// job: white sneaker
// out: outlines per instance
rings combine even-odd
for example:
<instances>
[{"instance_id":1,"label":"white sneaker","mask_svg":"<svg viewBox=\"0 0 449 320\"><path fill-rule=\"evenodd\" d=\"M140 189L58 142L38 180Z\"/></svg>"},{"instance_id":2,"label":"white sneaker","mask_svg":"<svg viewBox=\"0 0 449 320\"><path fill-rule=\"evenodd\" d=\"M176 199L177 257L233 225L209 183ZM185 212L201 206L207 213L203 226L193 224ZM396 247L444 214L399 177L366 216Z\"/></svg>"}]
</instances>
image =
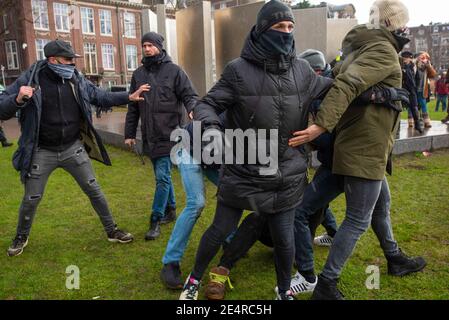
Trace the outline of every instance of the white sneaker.
<instances>
[{"instance_id":1,"label":"white sneaker","mask_svg":"<svg viewBox=\"0 0 449 320\"><path fill-rule=\"evenodd\" d=\"M314 290L317 284L318 279L319 278L315 277L315 282L313 283L308 282L298 271L292 278L291 281L290 290L293 296L304 293L312 293ZM275 290L275 291L278 296L278 288L276 285Z\"/></svg>"},{"instance_id":2,"label":"white sneaker","mask_svg":"<svg viewBox=\"0 0 449 320\"><path fill-rule=\"evenodd\" d=\"M200 283L199 281L192 279L189 274L184 285L184 287L179 299L180 300L198 300L198 294Z\"/></svg>"},{"instance_id":3,"label":"white sneaker","mask_svg":"<svg viewBox=\"0 0 449 320\"><path fill-rule=\"evenodd\" d=\"M326 233L322 235L314 238L314 244L318 246L326 247L330 247L332 246L333 238Z\"/></svg>"}]
</instances>

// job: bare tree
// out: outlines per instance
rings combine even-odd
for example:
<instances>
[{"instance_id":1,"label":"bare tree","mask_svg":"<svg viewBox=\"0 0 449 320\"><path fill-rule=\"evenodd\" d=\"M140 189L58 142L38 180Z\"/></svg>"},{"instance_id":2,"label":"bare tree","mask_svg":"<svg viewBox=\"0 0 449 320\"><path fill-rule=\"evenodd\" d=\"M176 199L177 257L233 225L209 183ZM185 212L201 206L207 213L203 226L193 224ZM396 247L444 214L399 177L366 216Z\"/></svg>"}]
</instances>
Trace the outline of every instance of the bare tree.
<instances>
[{"instance_id":1,"label":"bare tree","mask_svg":"<svg viewBox=\"0 0 449 320\"><path fill-rule=\"evenodd\" d=\"M1 0L0 13L1 24L0 33L0 38L5 34L7 30L12 30L13 24L17 25L20 31L23 21L27 22L34 23L33 19L26 16L29 16L20 10L21 2L16 0ZM3 16L9 13L10 17L6 25L6 30L3 26ZM11 13L14 13L13 17L11 17Z\"/></svg>"}]
</instances>

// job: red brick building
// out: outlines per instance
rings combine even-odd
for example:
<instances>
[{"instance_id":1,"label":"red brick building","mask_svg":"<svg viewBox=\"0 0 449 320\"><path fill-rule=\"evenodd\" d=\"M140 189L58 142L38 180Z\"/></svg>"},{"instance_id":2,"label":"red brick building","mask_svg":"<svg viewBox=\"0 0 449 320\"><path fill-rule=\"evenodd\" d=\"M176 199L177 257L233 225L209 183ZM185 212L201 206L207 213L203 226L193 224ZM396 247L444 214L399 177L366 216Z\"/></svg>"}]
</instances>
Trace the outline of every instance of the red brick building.
<instances>
[{"instance_id":1,"label":"red brick building","mask_svg":"<svg viewBox=\"0 0 449 320\"><path fill-rule=\"evenodd\" d=\"M148 6L133 2L113 0L14 0L7 4L8 8L0 8L0 64L4 66L4 74L7 84L11 83L25 70L38 59L44 59L43 47L47 42L58 38L70 42L77 53L84 57L77 60L77 69L98 85L105 87L115 84L129 84L133 72L140 64L142 54L140 41L141 37L141 15L142 9L148 9Z\"/></svg>"}]
</instances>

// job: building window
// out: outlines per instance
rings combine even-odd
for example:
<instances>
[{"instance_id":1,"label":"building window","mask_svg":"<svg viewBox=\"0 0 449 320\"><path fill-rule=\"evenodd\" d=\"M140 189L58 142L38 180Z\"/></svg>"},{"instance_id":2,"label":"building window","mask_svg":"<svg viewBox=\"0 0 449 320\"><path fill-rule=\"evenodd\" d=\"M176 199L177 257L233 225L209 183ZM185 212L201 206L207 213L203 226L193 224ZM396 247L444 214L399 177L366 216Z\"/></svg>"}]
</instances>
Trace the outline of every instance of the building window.
<instances>
[{"instance_id":1,"label":"building window","mask_svg":"<svg viewBox=\"0 0 449 320\"><path fill-rule=\"evenodd\" d=\"M43 0L32 0L32 13L34 25L35 30L36 29L41 29L48 30L49 28L48 12L47 7L47 2Z\"/></svg>"},{"instance_id":2,"label":"building window","mask_svg":"<svg viewBox=\"0 0 449 320\"><path fill-rule=\"evenodd\" d=\"M3 17L3 30L4 34L9 34L8 25L9 23L8 14L4 14Z\"/></svg>"},{"instance_id":3,"label":"building window","mask_svg":"<svg viewBox=\"0 0 449 320\"><path fill-rule=\"evenodd\" d=\"M19 69L18 57L17 44L15 40L11 40L13 41L5 41L6 54L7 60L7 65L9 70L15 70Z\"/></svg>"},{"instance_id":4,"label":"building window","mask_svg":"<svg viewBox=\"0 0 449 320\"><path fill-rule=\"evenodd\" d=\"M115 69L114 60L114 48L112 44L103 44L101 45L102 49L102 54L103 68L106 70L113 70Z\"/></svg>"},{"instance_id":5,"label":"building window","mask_svg":"<svg viewBox=\"0 0 449 320\"><path fill-rule=\"evenodd\" d=\"M436 38L433 38L433 46L439 46L440 41L438 37L434 37Z\"/></svg>"},{"instance_id":6,"label":"building window","mask_svg":"<svg viewBox=\"0 0 449 320\"><path fill-rule=\"evenodd\" d=\"M97 74L97 61L96 44L92 43L84 43L84 58L85 70L85 74Z\"/></svg>"},{"instance_id":7,"label":"building window","mask_svg":"<svg viewBox=\"0 0 449 320\"><path fill-rule=\"evenodd\" d=\"M93 34L95 33L94 24L94 10L91 8L82 7L81 10L82 30L83 34Z\"/></svg>"},{"instance_id":8,"label":"building window","mask_svg":"<svg viewBox=\"0 0 449 320\"><path fill-rule=\"evenodd\" d=\"M137 69L137 47L133 45L127 45L126 48L127 67L127 69L132 71L133 70Z\"/></svg>"},{"instance_id":9,"label":"building window","mask_svg":"<svg viewBox=\"0 0 449 320\"><path fill-rule=\"evenodd\" d=\"M446 46L449 45L449 37L442 37L441 40L441 44Z\"/></svg>"},{"instance_id":10,"label":"building window","mask_svg":"<svg viewBox=\"0 0 449 320\"><path fill-rule=\"evenodd\" d=\"M125 12L124 15L124 23L125 37L130 38L136 38L136 23L135 16L133 13Z\"/></svg>"},{"instance_id":11,"label":"building window","mask_svg":"<svg viewBox=\"0 0 449 320\"><path fill-rule=\"evenodd\" d=\"M113 36L112 35L112 22L111 11L107 10L99 10L100 24L100 31L101 35Z\"/></svg>"},{"instance_id":12,"label":"building window","mask_svg":"<svg viewBox=\"0 0 449 320\"><path fill-rule=\"evenodd\" d=\"M433 32L436 33L440 32L439 31L439 27L437 26L433 28ZM443 29L444 31L444 26Z\"/></svg>"},{"instance_id":13,"label":"building window","mask_svg":"<svg viewBox=\"0 0 449 320\"><path fill-rule=\"evenodd\" d=\"M69 6L66 4L58 3L54 3L53 6L54 10L55 20L56 31L63 32L68 32L70 31L69 22Z\"/></svg>"},{"instance_id":14,"label":"building window","mask_svg":"<svg viewBox=\"0 0 449 320\"><path fill-rule=\"evenodd\" d=\"M44 48L44 46L51 40L45 39L36 39L35 44L36 42L36 54L37 60L41 60L45 59Z\"/></svg>"}]
</instances>

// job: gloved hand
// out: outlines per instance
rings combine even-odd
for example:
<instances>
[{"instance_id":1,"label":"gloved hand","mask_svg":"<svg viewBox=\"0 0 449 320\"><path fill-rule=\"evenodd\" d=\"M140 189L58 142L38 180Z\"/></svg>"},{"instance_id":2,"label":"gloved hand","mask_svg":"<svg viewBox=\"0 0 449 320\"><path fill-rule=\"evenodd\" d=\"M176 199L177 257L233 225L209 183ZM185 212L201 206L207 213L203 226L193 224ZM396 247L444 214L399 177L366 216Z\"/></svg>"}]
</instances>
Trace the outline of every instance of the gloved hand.
<instances>
[{"instance_id":1,"label":"gloved hand","mask_svg":"<svg viewBox=\"0 0 449 320\"><path fill-rule=\"evenodd\" d=\"M406 89L400 88L384 87L375 86L373 89L373 102L376 104L383 104L399 112L402 112L402 107L397 106L395 102L399 101L402 103L409 104L409 93Z\"/></svg>"}]
</instances>

